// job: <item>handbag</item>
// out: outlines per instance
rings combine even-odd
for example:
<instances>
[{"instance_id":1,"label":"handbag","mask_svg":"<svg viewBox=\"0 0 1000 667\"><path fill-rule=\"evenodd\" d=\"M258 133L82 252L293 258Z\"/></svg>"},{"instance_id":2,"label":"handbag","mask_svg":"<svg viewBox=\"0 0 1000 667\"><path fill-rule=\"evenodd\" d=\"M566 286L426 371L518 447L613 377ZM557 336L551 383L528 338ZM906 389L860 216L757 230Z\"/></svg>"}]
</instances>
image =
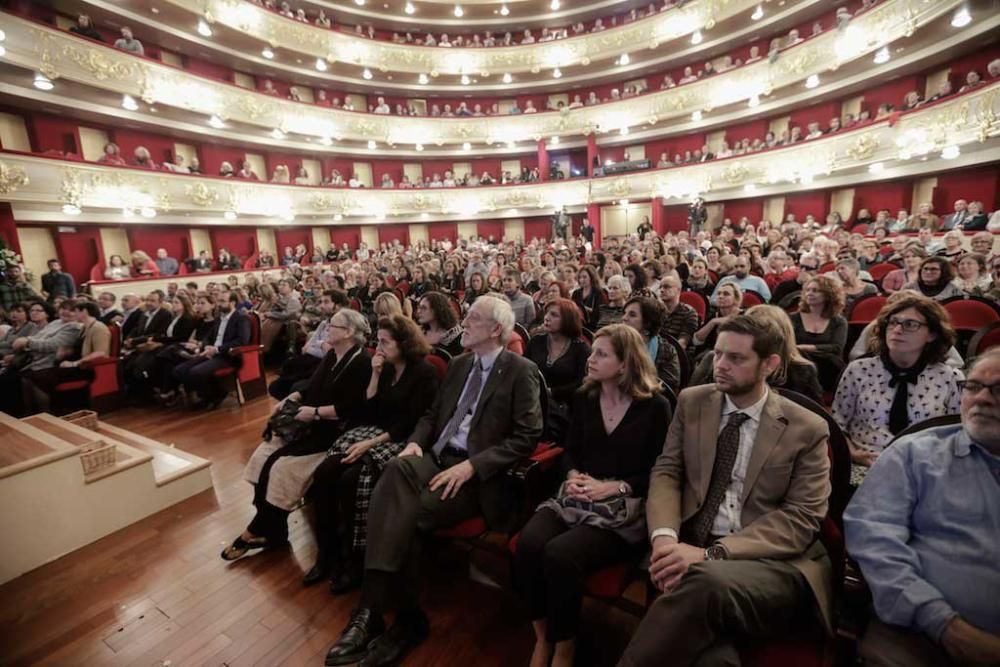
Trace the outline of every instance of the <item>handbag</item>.
<instances>
[{"instance_id":1,"label":"handbag","mask_svg":"<svg viewBox=\"0 0 1000 667\"><path fill-rule=\"evenodd\" d=\"M295 418L302 405L296 400L286 400L277 411L270 417L263 433L263 439L269 441L274 437L278 437L285 446L290 445L304 438L310 432L313 422L304 422Z\"/></svg>"}]
</instances>

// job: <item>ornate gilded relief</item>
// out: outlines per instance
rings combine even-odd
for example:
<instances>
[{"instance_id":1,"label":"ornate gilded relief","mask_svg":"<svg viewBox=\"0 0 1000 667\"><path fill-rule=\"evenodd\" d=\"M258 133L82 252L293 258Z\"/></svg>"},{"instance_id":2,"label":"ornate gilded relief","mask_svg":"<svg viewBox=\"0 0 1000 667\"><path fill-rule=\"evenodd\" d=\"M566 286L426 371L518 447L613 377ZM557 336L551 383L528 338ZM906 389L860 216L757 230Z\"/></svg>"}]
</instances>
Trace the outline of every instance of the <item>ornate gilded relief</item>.
<instances>
[{"instance_id":1,"label":"ornate gilded relief","mask_svg":"<svg viewBox=\"0 0 1000 667\"><path fill-rule=\"evenodd\" d=\"M29 184L30 180L24 168L14 166L10 166L0 160L0 194L10 194L16 192L18 188Z\"/></svg>"}]
</instances>

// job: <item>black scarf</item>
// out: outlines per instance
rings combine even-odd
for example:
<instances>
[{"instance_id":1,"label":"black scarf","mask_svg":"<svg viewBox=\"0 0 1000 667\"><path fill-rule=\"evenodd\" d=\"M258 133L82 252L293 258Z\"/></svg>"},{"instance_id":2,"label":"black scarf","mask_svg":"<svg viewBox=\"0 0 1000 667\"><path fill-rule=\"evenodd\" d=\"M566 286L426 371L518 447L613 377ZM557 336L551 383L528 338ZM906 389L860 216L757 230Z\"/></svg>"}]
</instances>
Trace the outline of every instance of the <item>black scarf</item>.
<instances>
[{"instance_id":1,"label":"black scarf","mask_svg":"<svg viewBox=\"0 0 1000 667\"><path fill-rule=\"evenodd\" d=\"M889 414L889 430L895 436L909 425L908 405L908 385L917 383L919 376L927 366L927 361L923 354L914 365L908 368L900 368L893 362L887 353L883 352L881 356L882 363L891 376L888 384L890 388L896 388Z\"/></svg>"},{"instance_id":2,"label":"black scarf","mask_svg":"<svg viewBox=\"0 0 1000 667\"><path fill-rule=\"evenodd\" d=\"M942 292L950 282L942 278L938 280L938 284L934 285L930 285L922 280L924 279L918 277L918 285L921 292L925 296L933 298Z\"/></svg>"}]
</instances>

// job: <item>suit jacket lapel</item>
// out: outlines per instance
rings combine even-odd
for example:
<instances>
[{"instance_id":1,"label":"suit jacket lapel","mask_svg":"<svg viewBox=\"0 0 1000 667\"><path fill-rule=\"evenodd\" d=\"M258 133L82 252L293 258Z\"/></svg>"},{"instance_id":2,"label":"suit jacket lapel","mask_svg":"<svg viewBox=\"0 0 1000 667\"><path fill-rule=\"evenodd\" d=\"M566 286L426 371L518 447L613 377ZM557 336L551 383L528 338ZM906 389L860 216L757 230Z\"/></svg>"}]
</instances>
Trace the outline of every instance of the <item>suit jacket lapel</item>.
<instances>
[{"instance_id":1,"label":"suit jacket lapel","mask_svg":"<svg viewBox=\"0 0 1000 667\"><path fill-rule=\"evenodd\" d=\"M444 410L440 417L438 434L434 437L438 437L445 427L456 409L466 382L468 378L468 374L475 359L474 354L469 354L458 359L456 363L461 364L460 369L457 376L461 381L454 382L446 388L447 394L442 397L441 405Z\"/></svg>"},{"instance_id":2,"label":"suit jacket lapel","mask_svg":"<svg viewBox=\"0 0 1000 667\"><path fill-rule=\"evenodd\" d=\"M698 444L700 467L698 481L698 496L703 499L706 495L710 484L716 453L723 398L722 392L715 390L708 395L706 400L701 404L698 417Z\"/></svg>"},{"instance_id":3,"label":"suit jacket lapel","mask_svg":"<svg viewBox=\"0 0 1000 667\"><path fill-rule=\"evenodd\" d=\"M507 364L509 352L505 350L498 356L490 373L476 405L476 409L470 426L470 430L475 427L489 398L502 380Z\"/></svg>"},{"instance_id":4,"label":"suit jacket lapel","mask_svg":"<svg viewBox=\"0 0 1000 667\"><path fill-rule=\"evenodd\" d=\"M741 500L744 504L763 466L767 459L778 444L788 423L780 408L780 396L774 390L770 390L768 399L761 414L761 420L748 464L743 489Z\"/></svg>"}]
</instances>

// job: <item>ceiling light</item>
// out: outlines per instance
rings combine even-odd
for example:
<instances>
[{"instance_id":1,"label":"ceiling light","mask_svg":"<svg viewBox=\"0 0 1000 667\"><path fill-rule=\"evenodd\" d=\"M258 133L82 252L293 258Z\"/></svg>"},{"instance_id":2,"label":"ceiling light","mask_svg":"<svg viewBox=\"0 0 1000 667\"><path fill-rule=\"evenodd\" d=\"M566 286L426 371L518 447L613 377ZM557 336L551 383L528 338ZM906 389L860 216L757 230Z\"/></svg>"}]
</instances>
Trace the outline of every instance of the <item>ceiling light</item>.
<instances>
[{"instance_id":1,"label":"ceiling light","mask_svg":"<svg viewBox=\"0 0 1000 667\"><path fill-rule=\"evenodd\" d=\"M419 152L422 151L423 151L424 148L422 143L419 143L415 144L415 150Z\"/></svg>"},{"instance_id":2,"label":"ceiling light","mask_svg":"<svg viewBox=\"0 0 1000 667\"><path fill-rule=\"evenodd\" d=\"M274 52L268 47L264 47L261 52L262 57L270 60L274 58Z\"/></svg>"},{"instance_id":3,"label":"ceiling light","mask_svg":"<svg viewBox=\"0 0 1000 667\"><path fill-rule=\"evenodd\" d=\"M502 5L499 11L502 16L505 16L509 15L510 11L506 4Z\"/></svg>"},{"instance_id":4,"label":"ceiling light","mask_svg":"<svg viewBox=\"0 0 1000 667\"><path fill-rule=\"evenodd\" d=\"M370 140L367 142L367 146L369 150L373 150L377 148L377 144L374 140Z\"/></svg>"},{"instance_id":5,"label":"ceiling light","mask_svg":"<svg viewBox=\"0 0 1000 667\"><path fill-rule=\"evenodd\" d=\"M553 78L557 78L555 79L561 78L562 74L560 69L557 67L553 70L552 74Z\"/></svg>"},{"instance_id":6,"label":"ceiling light","mask_svg":"<svg viewBox=\"0 0 1000 667\"><path fill-rule=\"evenodd\" d=\"M701 110L697 110L693 112L692 111L691 117L692 121L696 122L702 120L703 115Z\"/></svg>"},{"instance_id":7,"label":"ceiling light","mask_svg":"<svg viewBox=\"0 0 1000 667\"><path fill-rule=\"evenodd\" d=\"M333 216L334 221L339 221L343 220L343 215L339 213L338 213Z\"/></svg>"},{"instance_id":8,"label":"ceiling light","mask_svg":"<svg viewBox=\"0 0 1000 667\"><path fill-rule=\"evenodd\" d=\"M454 16L458 18L460 18L464 15L464 11L460 5L456 5L453 11Z\"/></svg>"},{"instance_id":9,"label":"ceiling light","mask_svg":"<svg viewBox=\"0 0 1000 667\"><path fill-rule=\"evenodd\" d=\"M156 209L151 207L141 207L140 212L141 216L145 218L152 218L156 217L157 213Z\"/></svg>"},{"instance_id":10,"label":"ceiling light","mask_svg":"<svg viewBox=\"0 0 1000 667\"><path fill-rule=\"evenodd\" d=\"M319 139L319 142L323 145L328 146L332 145L332 138L329 136L324 136Z\"/></svg>"},{"instance_id":11,"label":"ceiling light","mask_svg":"<svg viewBox=\"0 0 1000 667\"><path fill-rule=\"evenodd\" d=\"M160 12L159 8L155 7L152 7L150 11L154 14L159 14Z\"/></svg>"},{"instance_id":12,"label":"ceiling light","mask_svg":"<svg viewBox=\"0 0 1000 667\"><path fill-rule=\"evenodd\" d=\"M944 159L951 160L956 158L960 156L961 154L959 146L955 145L950 145L943 149L940 156Z\"/></svg>"},{"instance_id":13,"label":"ceiling light","mask_svg":"<svg viewBox=\"0 0 1000 667\"><path fill-rule=\"evenodd\" d=\"M460 81L462 85L469 85L470 83L470 78L465 74L464 73L461 77Z\"/></svg>"},{"instance_id":14,"label":"ceiling light","mask_svg":"<svg viewBox=\"0 0 1000 667\"><path fill-rule=\"evenodd\" d=\"M502 78L503 83L508 84L512 83L512 77L510 73L505 73Z\"/></svg>"},{"instance_id":15,"label":"ceiling light","mask_svg":"<svg viewBox=\"0 0 1000 667\"><path fill-rule=\"evenodd\" d=\"M762 5L758 5L754 11L751 15L751 20L759 20L763 17L764 13Z\"/></svg>"},{"instance_id":16,"label":"ceiling light","mask_svg":"<svg viewBox=\"0 0 1000 667\"><path fill-rule=\"evenodd\" d=\"M422 85L426 85L427 84L429 80L427 74L423 73L421 73L418 77L418 83Z\"/></svg>"},{"instance_id":17,"label":"ceiling light","mask_svg":"<svg viewBox=\"0 0 1000 667\"><path fill-rule=\"evenodd\" d=\"M820 82L818 74L812 74L806 79L805 86L810 89L816 88Z\"/></svg>"},{"instance_id":18,"label":"ceiling light","mask_svg":"<svg viewBox=\"0 0 1000 667\"><path fill-rule=\"evenodd\" d=\"M629 128L626 126L622 126L619 131L620 135L625 136L629 134Z\"/></svg>"},{"instance_id":19,"label":"ceiling light","mask_svg":"<svg viewBox=\"0 0 1000 667\"><path fill-rule=\"evenodd\" d=\"M359 6L363 6L365 4L365 0L354 0L355 4Z\"/></svg>"},{"instance_id":20,"label":"ceiling light","mask_svg":"<svg viewBox=\"0 0 1000 667\"><path fill-rule=\"evenodd\" d=\"M225 127L225 124L219 116L213 114L210 118L208 122L210 126L216 129L221 129Z\"/></svg>"},{"instance_id":21,"label":"ceiling light","mask_svg":"<svg viewBox=\"0 0 1000 667\"><path fill-rule=\"evenodd\" d=\"M626 199L622 199L618 201L619 205L627 208L630 204L630 200Z\"/></svg>"},{"instance_id":22,"label":"ceiling light","mask_svg":"<svg viewBox=\"0 0 1000 667\"><path fill-rule=\"evenodd\" d=\"M0 57L2 57L6 55L6 49L1 44L0 46Z\"/></svg>"},{"instance_id":23,"label":"ceiling light","mask_svg":"<svg viewBox=\"0 0 1000 667\"><path fill-rule=\"evenodd\" d=\"M558 146L560 142L560 137L558 136L553 136L550 141L550 145L554 146Z\"/></svg>"},{"instance_id":24,"label":"ceiling light","mask_svg":"<svg viewBox=\"0 0 1000 667\"><path fill-rule=\"evenodd\" d=\"M205 37L211 37L213 33L210 27L207 22L203 20L199 20L197 27L197 32L201 35Z\"/></svg>"},{"instance_id":25,"label":"ceiling light","mask_svg":"<svg viewBox=\"0 0 1000 667\"><path fill-rule=\"evenodd\" d=\"M561 4L560 0L551 0L550 5L551 10L554 11L558 11L560 8Z\"/></svg>"},{"instance_id":26,"label":"ceiling light","mask_svg":"<svg viewBox=\"0 0 1000 667\"><path fill-rule=\"evenodd\" d=\"M279 215L284 220L288 222L293 222L295 219L295 213L290 210Z\"/></svg>"},{"instance_id":27,"label":"ceiling light","mask_svg":"<svg viewBox=\"0 0 1000 667\"><path fill-rule=\"evenodd\" d=\"M420 214L420 218L424 220L429 219L430 216L429 215L427 212L423 212Z\"/></svg>"},{"instance_id":28,"label":"ceiling light","mask_svg":"<svg viewBox=\"0 0 1000 667\"><path fill-rule=\"evenodd\" d=\"M462 147L464 151L468 151L471 150L471 143L469 142L464 142Z\"/></svg>"},{"instance_id":29,"label":"ceiling light","mask_svg":"<svg viewBox=\"0 0 1000 667\"><path fill-rule=\"evenodd\" d=\"M751 194L756 193L757 189L756 185L752 183L748 183L743 188L745 193Z\"/></svg>"},{"instance_id":30,"label":"ceiling light","mask_svg":"<svg viewBox=\"0 0 1000 667\"><path fill-rule=\"evenodd\" d=\"M870 164L868 168L869 173L874 174L878 174L884 172L884 164L880 162Z\"/></svg>"},{"instance_id":31,"label":"ceiling light","mask_svg":"<svg viewBox=\"0 0 1000 667\"><path fill-rule=\"evenodd\" d=\"M315 64L316 69L321 72L325 72L327 69L327 65L324 59L318 57Z\"/></svg>"},{"instance_id":32,"label":"ceiling light","mask_svg":"<svg viewBox=\"0 0 1000 667\"><path fill-rule=\"evenodd\" d=\"M692 45L699 45L703 40L703 36L700 30L698 30L693 33L691 40Z\"/></svg>"},{"instance_id":33,"label":"ceiling light","mask_svg":"<svg viewBox=\"0 0 1000 667\"><path fill-rule=\"evenodd\" d=\"M237 219L238 216L235 210L227 210L224 214L224 218L229 221L233 221Z\"/></svg>"},{"instance_id":34,"label":"ceiling light","mask_svg":"<svg viewBox=\"0 0 1000 667\"><path fill-rule=\"evenodd\" d=\"M138 105L135 99L129 95L125 94L122 101L122 107L127 110L131 111L135 111L138 109Z\"/></svg>"},{"instance_id":35,"label":"ceiling light","mask_svg":"<svg viewBox=\"0 0 1000 667\"><path fill-rule=\"evenodd\" d=\"M68 203L62 206L62 210L64 214L73 216L81 214L81 208L77 205Z\"/></svg>"},{"instance_id":36,"label":"ceiling light","mask_svg":"<svg viewBox=\"0 0 1000 667\"><path fill-rule=\"evenodd\" d=\"M6 37L6 33L1 28L0 30L0 42L5 41Z\"/></svg>"},{"instance_id":37,"label":"ceiling light","mask_svg":"<svg viewBox=\"0 0 1000 667\"><path fill-rule=\"evenodd\" d=\"M411 2L407 2L404 8L405 13L409 15L411 15L415 13L415 7Z\"/></svg>"},{"instance_id":38,"label":"ceiling light","mask_svg":"<svg viewBox=\"0 0 1000 667\"><path fill-rule=\"evenodd\" d=\"M874 60L874 64L883 64L889 61L891 57L891 53L887 45L878 50L875 55Z\"/></svg>"},{"instance_id":39,"label":"ceiling light","mask_svg":"<svg viewBox=\"0 0 1000 667\"><path fill-rule=\"evenodd\" d=\"M749 107L752 108L758 107L760 104L760 99L759 95L755 94L751 96L748 102Z\"/></svg>"},{"instance_id":40,"label":"ceiling light","mask_svg":"<svg viewBox=\"0 0 1000 667\"><path fill-rule=\"evenodd\" d=\"M53 90L54 85L50 79L40 72L37 72L34 77L33 85L39 90L48 91Z\"/></svg>"},{"instance_id":41,"label":"ceiling light","mask_svg":"<svg viewBox=\"0 0 1000 667\"><path fill-rule=\"evenodd\" d=\"M961 7L954 15L951 22L952 27L959 28L965 27L970 23L972 19L971 15L966 7Z\"/></svg>"},{"instance_id":42,"label":"ceiling light","mask_svg":"<svg viewBox=\"0 0 1000 667\"><path fill-rule=\"evenodd\" d=\"M628 53L623 53L618 60L618 64L622 66L627 66L630 62L630 57Z\"/></svg>"},{"instance_id":43,"label":"ceiling light","mask_svg":"<svg viewBox=\"0 0 1000 667\"><path fill-rule=\"evenodd\" d=\"M271 132L271 136L278 140L283 140L286 136L284 132L278 128L276 128Z\"/></svg>"},{"instance_id":44,"label":"ceiling light","mask_svg":"<svg viewBox=\"0 0 1000 667\"><path fill-rule=\"evenodd\" d=\"M373 77L372 72L367 68L366 67L363 71L362 76L365 80L371 80Z\"/></svg>"}]
</instances>

